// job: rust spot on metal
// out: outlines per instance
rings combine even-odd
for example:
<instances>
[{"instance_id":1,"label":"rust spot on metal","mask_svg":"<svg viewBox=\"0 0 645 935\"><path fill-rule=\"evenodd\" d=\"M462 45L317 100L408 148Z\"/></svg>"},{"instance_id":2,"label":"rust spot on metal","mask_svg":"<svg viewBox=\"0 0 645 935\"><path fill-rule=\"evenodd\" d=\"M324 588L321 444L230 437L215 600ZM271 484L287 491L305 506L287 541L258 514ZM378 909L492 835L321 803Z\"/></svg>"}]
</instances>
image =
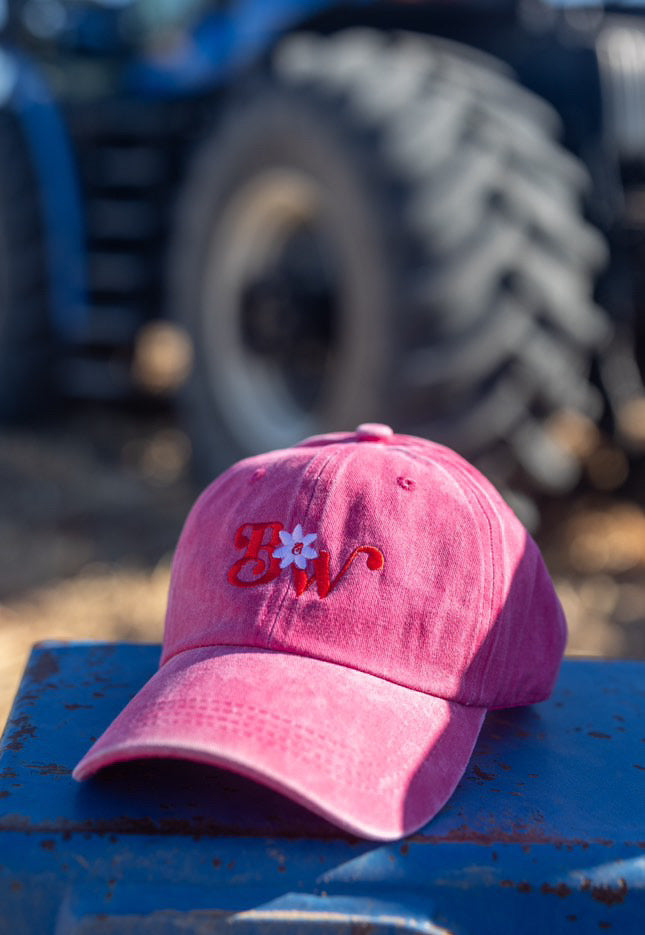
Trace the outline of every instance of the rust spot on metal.
<instances>
[{"instance_id":1,"label":"rust spot on metal","mask_svg":"<svg viewBox=\"0 0 645 935\"><path fill-rule=\"evenodd\" d=\"M92 697L97 698L103 698L104 696L104 692L94 691L92 693Z\"/></svg>"},{"instance_id":2,"label":"rust spot on metal","mask_svg":"<svg viewBox=\"0 0 645 935\"><path fill-rule=\"evenodd\" d=\"M3 790L1 791L0 792L0 799L4 799L10 797L11 794L9 790Z\"/></svg>"},{"instance_id":3,"label":"rust spot on metal","mask_svg":"<svg viewBox=\"0 0 645 935\"><path fill-rule=\"evenodd\" d=\"M589 736L601 739L611 739L611 735L602 732L596 731L591 731L587 733Z\"/></svg>"},{"instance_id":4,"label":"rust spot on metal","mask_svg":"<svg viewBox=\"0 0 645 935\"><path fill-rule=\"evenodd\" d=\"M481 779L486 781L490 781L495 779L497 775L493 774L487 773L481 770L479 766L475 765L474 770L475 774Z\"/></svg>"},{"instance_id":5,"label":"rust spot on metal","mask_svg":"<svg viewBox=\"0 0 645 935\"><path fill-rule=\"evenodd\" d=\"M500 887L507 888L513 888L514 885L512 881L510 880L505 879L505 880L500 881Z\"/></svg>"},{"instance_id":6,"label":"rust spot on metal","mask_svg":"<svg viewBox=\"0 0 645 935\"><path fill-rule=\"evenodd\" d=\"M235 862L233 861L229 861L227 864L227 870L232 871L235 867Z\"/></svg>"},{"instance_id":7,"label":"rust spot on metal","mask_svg":"<svg viewBox=\"0 0 645 935\"><path fill-rule=\"evenodd\" d=\"M496 851L492 851L492 860L496 862L498 859L498 855Z\"/></svg>"},{"instance_id":8,"label":"rust spot on metal","mask_svg":"<svg viewBox=\"0 0 645 935\"><path fill-rule=\"evenodd\" d=\"M583 886L583 889L591 890L592 897L600 903L604 903L607 906L614 906L624 902L627 895L627 882L621 877L618 881L618 886L609 886L604 884L593 886ZM586 879L584 883L590 883Z\"/></svg>"},{"instance_id":9,"label":"rust spot on metal","mask_svg":"<svg viewBox=\"0 0 645 935\"><path fill-rule=\"evenodd\" d=\"M31 680L41 684L49 680L54 676L58 674L60 670L59 662L55 654L50 651L44 651L39 653L35 661L28 667L27 674Z\"/></svg>"},{"instance_id":10,"label":"rust spot on metal","mask_svg":"<svg viewBox=\"0 0 645 935\"><path fill-rule=\"evenodd\" d=\"M561 838L546 834L534 825L529 826L523 823L515 822L510 831L502 831L498 829L492 829L487 832L477 831L464 824L443 835L426 835L419 833L409 836L408 840L412 842L439 843L455 842L476 843L482 845L498 845L502 843L509 843L527 845L548 844L558 849L579 847L588 848L590 844L608 847L614 846L612 840L595 838L587 840L576 838L571 839Z\"/></svg>"},{"instance_id":11,"label":"rust spot on metal","mask_svg":"<svg viewBox=\"0 0 645 935\"><path fill-rule=\"evenodd\" d=\"M286 872L286 866L283 864L279 864L278 867L278 872L280 872L282 873Z\"/></svg>"},{"instance_id":12,"label":"rust spot on metal","mask_svg":"<svg viewBox=\"0 0 645 935\"><path fill-rule=\"evenodd\" d=\"M577 921L578 917L576 915L570 914L572 915L568 915L565 917L567 921L573 922Z\"/></svg>"},{"instance_id":13,"label":"rust spot on metal","mask_svg":"<svg viewBox=\"0 0 645 935\"><path fill-rule=\"evenodd\" d=\"M519 892L528 893L532 891L532 885L529 883L524 881L517 884L517 888Z\"/></svg>"},{"instance_id":14,"label":"rust spot on metal","mask_svg":"<svg viewBox=\"0 0 645 935\"><path fill-rule=\"evenodd\" d=\"M409 851L409 844L407 843L403 843L400 848L400 852L403 856L407 856L407 855Z\"/></svg>"},{"instance_id":15,"label":"rust spot on metal","mask_svg":"<svg viewBox=\"0 0 645 935\"><path fill-rule=\"evenodd\" d=\"M565 898L571 894L571 888L564 883L561 883L554 885L543 883L540 889L543 894L552 894L556 895L560 898Z\"/></svg>"},{"instance_id":16,"label":"rust spot on metal","mask_svg":"<svg viewBox=\"0 0 645 935\"><path fill-rule=\"evenodd\" d=\"M610 929L612 926L610 922L606 921L603 920L598 923L599 928L604 929Z\"/></svg>"},{"instance_id":17,"label":"rust spot on metal","mask_svg":"<svg viewBox=\"0 0 645 935\"><path fill-rule=\"evenodd\" d=\"M5 749L17 752L23 749L25 740L34 737L36 732L36 727L32 725L30 719L27 715L14 718L10 723L9 728L8 739L4 745Z\"/></svg>"},{"instance_id":18,"label":"rust spot on metal","mask_svg":"<svg viewBox=\"0 0 645 935\"><path fill-rule=\"evenodd\" d=\"M54 775L70 775L71 771L69 767L64 766L54 763L27 763L25 767L43 776Z\"/></svg>"},{"instance_id":19,"label":"rust spot on metal","mask_svg":"<svg viewBox=\"0 0 645 935\"><path fill-rule=\"evenodd\" d=\"M499 766L504 770L506 771L510 771L511 770L511 766L510 765L503 762L499 762Z\"/></svg>"},{"instance_id":20,"label":"rust spot on metal","mask_svg":"<svg viewBox=\"0 0 645 935\"><path fill-rule=\"evenodd\" d=\"M10 887L13 892L20 892L23 888L23 884L19 881L15 881L11 883L11 887Z\"/></svg>"},{"instance_id":21,"label":"rust spot on metal","mask_svg":"<svg viewBox=\"0 0 645 935\"><path fill-rule=\"evenodd\" d=\"M72 711L82 709L92 709L93 705L82 704L78 703L69 703L64 705L64 709Z\"/></svg>"},{"instance_id":22,"label":"rust spot on metal","mask_svg":"<svg viewBox=\"0 0 645 935\"><path fill-rule=\"evenodd\" d=\"M0 831L26 831L31 833L52 834L61 834L65 841L69 841L73 834L80 834L88 838L94 835L104 837L111 842L118 843L120 835L169 836L189 836L196 840L210 837L215 838L223 836L247 837L248 832L237 824L227 824L220 821L206 820L197 823L191 818L162 818L156 820L150 817L135 818L123 815L119 815L109 819L89 819L80 821L65 819L50 822L30 823L27 817L13 815L0 815ZM309 836L321 839L344 839L349 846L354 846L358 840L331 826L314 832ZM298 830L280 835L283 839L300 838L302 833ZM235 865L231 862L226 868L231 871Z\"/></svg>"},{"instance_id":23,"label":"rust spot on metal","mask_svg":"<svg viewBox=\"0 0 645 935\"><path fill-rule=\"evenodd\" d=\"M0 779L15 779L18 775L16 771L10 768L6 768L0 772Z\"/></svg>"},{"instance_id":24,"label":"rust spot on metal","mask_svg":"<svg viewBox=\"0 0 645 935\"><path fill-rule=\"evenodd\" d=\"M645 771L645 766L638 764L633 764L634 766L634 768Z\"/></svg>"},{"instance_id":25,"label":"rust spot on metal","mask_svg":"<svg viewBox=\"0 0 645 935\"><path fill-rule=\"evenodd\" d=\"M222 862L219 858L213 858L212 863L215 868L219 868L220 867Z\"/></svg>"},{"instance_id":26,"label":"rust spot on metal","mask_svg":"<svg viewBox=\"0 0 645 935\"><path fill-rule=\"evenodd\" d=\"M49 851L53 851L56 847L56 841L53 839L46 839L40 842L40 846L45 850Z\"/></svg>"}]
</instances>

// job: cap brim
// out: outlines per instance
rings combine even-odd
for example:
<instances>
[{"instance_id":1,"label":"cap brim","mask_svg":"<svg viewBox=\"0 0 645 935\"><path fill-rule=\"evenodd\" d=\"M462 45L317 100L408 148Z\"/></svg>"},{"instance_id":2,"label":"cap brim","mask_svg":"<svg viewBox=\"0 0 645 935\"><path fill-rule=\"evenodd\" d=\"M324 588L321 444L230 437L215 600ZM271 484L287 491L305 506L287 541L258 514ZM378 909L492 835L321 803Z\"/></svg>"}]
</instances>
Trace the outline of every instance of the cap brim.
<instances>
[{"instance_id":1,"label":"cap brim","mask_svg":"<svg viewBox=\"0 0 645 935\"><path fill-rule=\"evenodd\" d=\"M149 757L176 757L227 768L269 786L356 835L379 840L392 840L415 831L429 821L450 797L465 770L487 710L441 699L338 664L297 655L258 649L221 647L187 650L172 658L148 681L78 764L72 775L80 781L112 763Z\"/></svg>"}]
</instances>

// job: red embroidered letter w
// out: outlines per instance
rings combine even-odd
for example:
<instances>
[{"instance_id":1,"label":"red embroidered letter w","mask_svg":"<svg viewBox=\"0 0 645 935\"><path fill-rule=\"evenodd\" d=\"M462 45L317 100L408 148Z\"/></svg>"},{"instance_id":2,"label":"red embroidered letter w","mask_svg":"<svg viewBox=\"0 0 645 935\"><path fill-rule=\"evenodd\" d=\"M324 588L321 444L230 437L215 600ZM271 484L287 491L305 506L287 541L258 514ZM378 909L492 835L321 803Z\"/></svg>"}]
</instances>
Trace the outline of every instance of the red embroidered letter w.
<instances>
[{"instance_id":1,"label":"red embroidered letter w","mask_svg":"<svg viewBox=\"0 0 645 935\"><path fill-rule=\"evenodd\" d=\"M348 571L357 557L362 554L367 556L366 566L369 571L379 571L383 569L385 561L382 551L374 546L361 545L353 550L336 576L332 579L330 568L330 553L325 550L318 551L314 544L318 534L310 533L305 535L300 524L296 525L292 533L286 532L282 524L277 522L263 523L245 523L236 531L233 544L239 549L244 549L244 554L231 567L228 573L228 582L238 587L249 587L269 583L277 578L283 569L292 568L292 579L296 596L300 596L315 582L319 598L325 598ZM311 560L313 564L313 573L309 575L306 567Z\"/></svg>"}]
</instances>

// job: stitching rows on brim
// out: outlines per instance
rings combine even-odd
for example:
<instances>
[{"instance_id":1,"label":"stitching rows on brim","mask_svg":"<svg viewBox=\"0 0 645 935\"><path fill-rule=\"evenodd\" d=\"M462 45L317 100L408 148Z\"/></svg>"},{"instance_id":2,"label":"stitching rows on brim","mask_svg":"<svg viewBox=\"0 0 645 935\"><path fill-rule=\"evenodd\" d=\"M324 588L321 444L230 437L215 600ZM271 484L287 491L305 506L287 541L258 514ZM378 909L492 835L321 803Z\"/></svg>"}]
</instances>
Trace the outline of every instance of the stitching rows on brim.
<instances>
[{"instance_id":1,"label":"stitching rows on brim","mask_svg":"<svg viewBox=\"0 0 645 935\"><path fill-rule=\"evenodd\" d=\"M336 738L305 728L285 717L263 709L234 702L184 698L179 701L162 700L141 706L136 712L137 730L158 726L173 727L186 725L185 716L180 715L187 710L193 710L192 724L196 726L215 726L221 731L269 742L277 749L304 762L323 768L325 773L335 781L359 791L380 792L395 786L399 778L409 772L406 768L400 767L375 780L374 776L358 763L353 749ZM277 721L289 730L289 735L276 735Z\"/></svg>"}]
</instances>

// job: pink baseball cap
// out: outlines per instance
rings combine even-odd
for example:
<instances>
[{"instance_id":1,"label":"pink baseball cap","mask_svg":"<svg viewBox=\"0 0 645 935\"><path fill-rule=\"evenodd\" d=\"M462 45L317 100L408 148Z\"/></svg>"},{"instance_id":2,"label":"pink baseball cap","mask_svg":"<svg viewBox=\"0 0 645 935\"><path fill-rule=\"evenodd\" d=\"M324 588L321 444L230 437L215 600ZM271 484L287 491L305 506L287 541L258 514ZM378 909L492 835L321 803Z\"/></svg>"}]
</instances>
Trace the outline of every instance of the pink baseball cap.
<instances>
[{"instance_id":1,"label":"pink baseball cap","mask_svg":"<svg viewBox=\"0 0 645 935\"><path fill-rule=\"evenodd\" d=\"M425 825L448 800L465 770L488 709L532 704L550 696L567 639L564 615L537 546L506 503L482 475L453 451L420 438L394 434L386 425L362 425L354 432L313 437L294 447L243 460L218 477L200 496L186 521L174 558L160 667L76 766L73 776L81 781L108 764L147 757L179 757L230 769L277 790L354 834L380 840L396 839Z\"/></svg>"}]
</instances>

